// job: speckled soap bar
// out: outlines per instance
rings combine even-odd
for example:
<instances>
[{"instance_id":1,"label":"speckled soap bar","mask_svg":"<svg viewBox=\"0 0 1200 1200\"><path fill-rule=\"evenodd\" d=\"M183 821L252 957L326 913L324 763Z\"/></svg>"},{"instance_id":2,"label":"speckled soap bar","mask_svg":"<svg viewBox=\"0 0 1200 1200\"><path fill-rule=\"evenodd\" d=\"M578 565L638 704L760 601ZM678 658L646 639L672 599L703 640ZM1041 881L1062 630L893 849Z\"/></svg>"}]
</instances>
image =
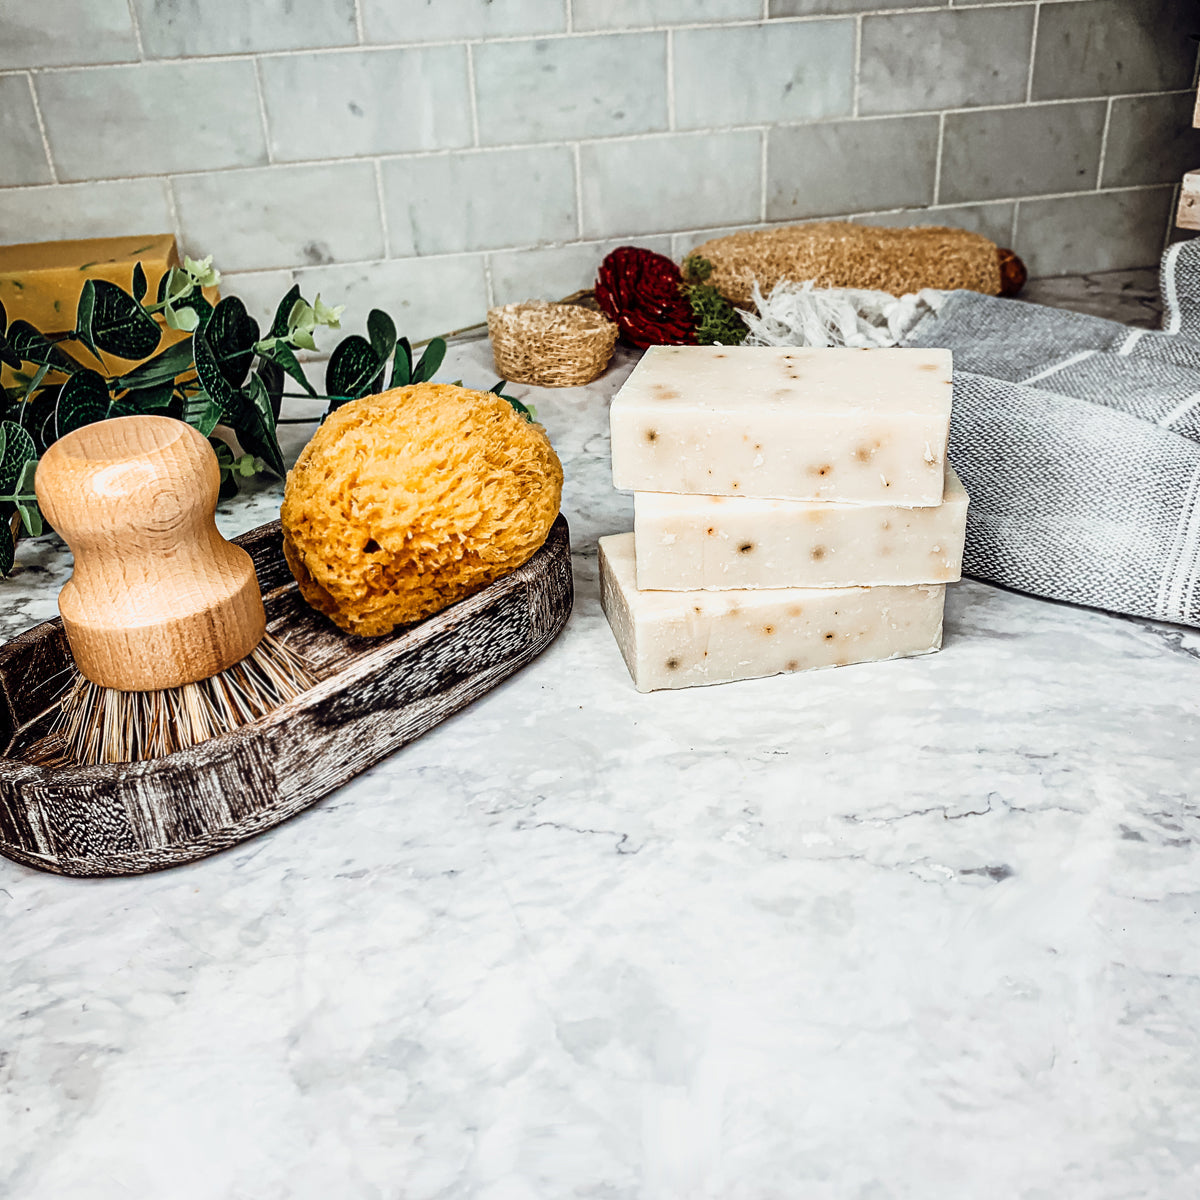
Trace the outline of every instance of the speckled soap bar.
<instances>
[{"instance_id":1,"label":"speckled soap bar","mask_svg":"<svg viewBox=\"0 0 1200 1200\"><path fill-rule=\"evenodd\" d=\"M642 491L914 506L936 505L941 502L951 401L951 353L941 349L826 349L778 347L656 346L648 349L612 402L610 415L613 480L617 488Z\"/></svg>"},{"instance_id":2,"label":"speckled soap bar","mask_svg":"<svg viewBox=\"0 0 1200 1200\"><path fill-rule=\"evenodd\" d=\"M685 687L928 653L941 647L945 584L851 588L700 591L638 591L633 533L601 537L599 558L602 606L638 692Z\"/></svg>"},{"instance_id":3,"label":"speckled soap bar","mask_svg":"<svg viewBox=\"0 0 1200 1200\"><path fill-rule=\"evenodd\" d=\"M734 588L824 588L952 582L960 578L968 497L953 469L947 463L943 501L937 506L911 507L640 492L635 494L635 532L638 588L684 590Z\"/></svg>"}]
</instances>

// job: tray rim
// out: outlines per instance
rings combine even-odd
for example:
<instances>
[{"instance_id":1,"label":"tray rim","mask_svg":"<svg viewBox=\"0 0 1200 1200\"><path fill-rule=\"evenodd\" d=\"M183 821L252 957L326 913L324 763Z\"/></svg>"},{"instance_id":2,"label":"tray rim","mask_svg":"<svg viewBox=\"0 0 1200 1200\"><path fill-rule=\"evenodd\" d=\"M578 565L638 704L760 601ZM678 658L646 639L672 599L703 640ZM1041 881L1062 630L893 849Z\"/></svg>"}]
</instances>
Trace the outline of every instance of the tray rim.
<instances>
[{"instance_id":1,"label":"tray rim","mask_svg":"<svg viewBox=\"0 0 1200 1200\"><path fill-rule=\"evenodd\" d=\"M303 802L261 807L235 825L247 828L232 844L226 835L235 827L222 826L191 842L170 842L163 846L107 853L101 860L86 856L46 856L0 836L0 854L30 866L62 874L105 875L133 874L193 860L265 831L316 803L352 777L419 736L520 669L547 647L565 627L574 604L568 523L560 513L541 547L521 566L490 585L421 622L379 639L355 639L372 643L343 669L332 672L305 693L256 721L174 754L136 763L45 767L0 751L0 785L18 797L28 789L148 784L153 787L156 776L174 774L181 766L204 772L237 756L238 748L286 740L286 727L298 718L318 713L325 703L368 681L381 679L399 661L493 609L511 594L523 590L532 598L549 589L554 572L564 572L566 602L539 615L530 603L529 638L511 656L457 682L433 698L442 700L435 715L414 733ZM0 646L0 652L19 640L26 643L63 638L61 618L39 623ZM249 531L236 540L264 543L263 555L274 554L278 520ZM13 732L13 740L58 703L60 698L20 724ZM263 589L266 597L296 590L296 583L289 580ZM328 628L332 636L350 638L330 623ZM409 701L409 706L430 701L430 696ZM220 844L209 846L206 840L211 833ZM478 691L477 680L484 679L487 685ZM161 855L165 861L144 865Z\"/></svg>"}]
</instances>

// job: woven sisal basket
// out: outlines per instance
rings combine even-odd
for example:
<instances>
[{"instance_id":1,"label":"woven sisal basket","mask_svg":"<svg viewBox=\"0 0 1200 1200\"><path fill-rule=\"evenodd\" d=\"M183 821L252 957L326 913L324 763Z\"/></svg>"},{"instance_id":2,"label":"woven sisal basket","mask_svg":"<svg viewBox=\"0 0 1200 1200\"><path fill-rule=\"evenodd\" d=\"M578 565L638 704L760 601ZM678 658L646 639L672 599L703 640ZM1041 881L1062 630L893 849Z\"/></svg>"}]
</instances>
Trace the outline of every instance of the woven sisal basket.
<instances>
[{"instance_id":1,"label":"woven sisal basket","mask_svg":"<svg viewBox=\"0 0 1200 1200\"><path fill-rule=\"evenodd\" d=\"M547 387L566 387L586 384L601 374L611 359L617 334L617 326L599 313L576 305L530 300L489 309L487 322L496 368L505 379Z\"/></svg>"}]
</instances>

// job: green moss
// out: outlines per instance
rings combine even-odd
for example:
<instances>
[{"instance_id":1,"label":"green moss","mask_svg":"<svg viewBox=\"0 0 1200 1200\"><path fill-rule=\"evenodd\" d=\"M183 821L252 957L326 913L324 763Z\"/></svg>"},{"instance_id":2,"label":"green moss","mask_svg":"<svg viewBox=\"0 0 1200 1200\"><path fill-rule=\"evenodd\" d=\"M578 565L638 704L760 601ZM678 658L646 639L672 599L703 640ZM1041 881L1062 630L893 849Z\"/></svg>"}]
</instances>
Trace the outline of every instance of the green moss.
<instances>
[{"instance_id":1,"label":"green moss","mask_svg":"<svg viewBox=\"0 0 1200 1200\"><path fill-rule=\"evenodd\" d=\"M682 272L684 280L683 292L691 308L696 327L696 336L699 344L737 345L741 343L749 332L733 306L706 280L712 275L713 264L702 256L692 255L683 260Z\"/></svg>"}]
</instances>

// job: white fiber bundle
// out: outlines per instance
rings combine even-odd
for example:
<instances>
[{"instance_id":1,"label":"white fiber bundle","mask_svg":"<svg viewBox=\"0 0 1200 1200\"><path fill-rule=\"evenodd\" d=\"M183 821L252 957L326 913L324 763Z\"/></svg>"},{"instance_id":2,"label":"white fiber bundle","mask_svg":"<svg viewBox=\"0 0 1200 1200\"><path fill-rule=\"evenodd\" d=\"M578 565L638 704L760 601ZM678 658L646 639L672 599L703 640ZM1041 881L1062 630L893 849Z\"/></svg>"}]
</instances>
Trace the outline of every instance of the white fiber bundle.
<instances>
[{"instance_id":1,"label":"white fiber bundle","mask_svg":"<svg viewBox=\"0 0 1200 1200\"><path fill-rule=\"evenodd\" d=\"M751 332L743 344L763 346L810 346L885 347L897 345L922 317L939 309L948 293L928 288L898 298L884 291L835 288L815 288L812 282L779 281L765 298L756 281L751 294L757 312L738 310Z\"/></svg>"}]
</instances>

